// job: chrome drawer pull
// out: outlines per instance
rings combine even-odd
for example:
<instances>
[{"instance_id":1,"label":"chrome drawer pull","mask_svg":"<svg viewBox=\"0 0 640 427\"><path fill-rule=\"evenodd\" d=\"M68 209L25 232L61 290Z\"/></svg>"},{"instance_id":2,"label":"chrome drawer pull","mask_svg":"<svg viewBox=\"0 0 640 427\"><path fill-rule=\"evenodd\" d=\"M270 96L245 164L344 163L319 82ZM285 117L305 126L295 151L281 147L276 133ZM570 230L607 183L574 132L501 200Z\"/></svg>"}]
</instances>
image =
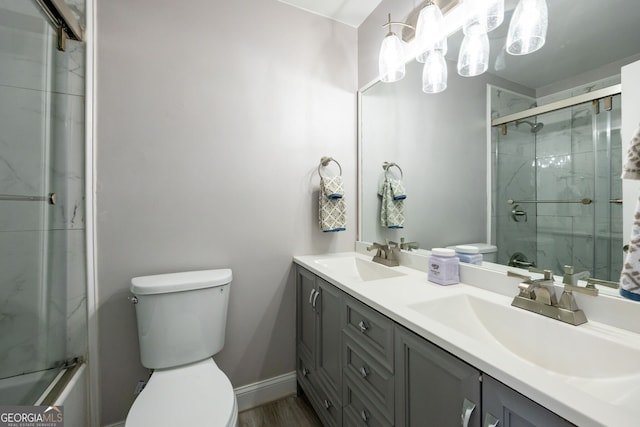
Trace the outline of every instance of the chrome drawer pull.
<instances>
[{"instance_id":1,"label":"chrome drawer pull","mask_svg":"<svg viewBox=\"0 0 640 427\"><path fill-rule=\"evenodd\" d=\"M484 427L498 427L500 421L496 417L491 414L487 412L484 422Z\"/></svg>"},{"instance_id":2,"label":"chrome drawer pull","mask_svg":"<svg viewBox=\"0 0 640 427\"><path fill-rule=\"evenodd\" d=\"M362 366L359 371L362 377L365 378L369 375L369 372L365 366Z\"/></svg>"},{"instance_id":3,"label":"chrome drawer pull","mask_svg":"<svg viewBox=\"0 0 640 427\"><path fill-rule=\"evenodd\" d=\"M307 377L308 376L310 372L309 371L306 367L303 367L302 369L302 373L303 377Z\"/></svg>"},{"instance_id":4,"label":"chrome drawer pull","mask_svg":"<svg viewBox=\"0 0 640 427\"><path fill-rule=\"evenodd\" d=\"M318 292L317 290L316 293L314 297L313 296L313 301L312 305L314 310L317 308L316 305L316 301L318 297L320 294L319 290Z\"/></svg>"},{"instance_id":5,"label":"chrome drawer pull","mask_svg":"<svg viewBox=\"0 0 640 427\"><path fill-rule=\"evenodd\" d=\"M323 402L324 407L328 410L332 405L331 402L326 399Z\"/></svg>"},{"instance_id":6,"label":"chrome drawer pull","mask_svg":"<svg viewBox=\"0 0 640 427\"><path fill-rule=\"evenodd\" d=\"M463 404L461 416L461 423L462 427L468 427L471 416L476 406L474 403L465 398L463 402Z\"/></svg>"},{"instance_id":7,"label":"chrome drawer pull","mask_svg":"<svg viewBox=\"0 0 640 427\"><path fill-rule=\"evenodd\" d=\"M313 297L316 291L315 289L312 289L310 293L309 300L309 304L312 304Z\"/></svg>"},{"instance_id":8,"label":"chrome drawer pull","mask_svg":"<svg viewBox=\"0 0 640 427\"><path fill-rule=\"evenodd\" d=\"M360 414L361 417L364 422L367 422L369 417L365 409L363 409Z\"/></svg>"},{"instance_id":9,"label":"chrome drawer pull","mask_svg":"<svg viewBox=\"0 0 640 427\"><path fill-rule=\"evenodd\" d=\"M359 327L361 332L364 333L369 329L369 324L365 320L361 320L358 325Z\"/></svg>"}]
</instances>

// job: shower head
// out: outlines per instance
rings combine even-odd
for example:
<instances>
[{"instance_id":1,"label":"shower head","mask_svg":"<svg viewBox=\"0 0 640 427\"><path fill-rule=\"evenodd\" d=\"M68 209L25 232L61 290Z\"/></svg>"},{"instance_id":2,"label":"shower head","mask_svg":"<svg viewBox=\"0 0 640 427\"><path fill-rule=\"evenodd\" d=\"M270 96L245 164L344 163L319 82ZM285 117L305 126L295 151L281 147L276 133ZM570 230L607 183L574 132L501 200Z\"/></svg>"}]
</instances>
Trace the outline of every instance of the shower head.
<instances>
[{"instance_id":1,"label":"shower head","mask_svg":"<svg viewBox=\"0 0 640 427\"><path fill-rule=\"evenodd\" d=\"M536 133L540 131L543 127L545 125L541 122L535 123L525 120L519 120L521 121L516 121L516 128L520 123L525 123L531 126L531 133Z\"/></svg>"}]
</instances>

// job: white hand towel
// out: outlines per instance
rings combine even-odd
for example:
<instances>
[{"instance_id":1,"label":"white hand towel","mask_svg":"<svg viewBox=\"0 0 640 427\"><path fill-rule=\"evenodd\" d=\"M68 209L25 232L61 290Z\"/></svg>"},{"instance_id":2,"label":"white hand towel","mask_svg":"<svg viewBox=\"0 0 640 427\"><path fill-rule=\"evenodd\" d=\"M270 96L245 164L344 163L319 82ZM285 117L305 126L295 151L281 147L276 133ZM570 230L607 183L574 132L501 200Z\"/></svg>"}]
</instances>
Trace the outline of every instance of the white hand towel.
<instances>
[{"instance_id":1,"label":"white hand towel","mask_svg":"<svg viewBox=\"0 0 640 427\"><path fill-rule=\"evenodd\" d=\"M336 232L346 230L346 204L344 198L344 193L338 198L330 198L327 196L326 183L327 178L322 176L320 180L319 203L319 223L320 227L323 232Z\"/></svg>"}]
</instances>

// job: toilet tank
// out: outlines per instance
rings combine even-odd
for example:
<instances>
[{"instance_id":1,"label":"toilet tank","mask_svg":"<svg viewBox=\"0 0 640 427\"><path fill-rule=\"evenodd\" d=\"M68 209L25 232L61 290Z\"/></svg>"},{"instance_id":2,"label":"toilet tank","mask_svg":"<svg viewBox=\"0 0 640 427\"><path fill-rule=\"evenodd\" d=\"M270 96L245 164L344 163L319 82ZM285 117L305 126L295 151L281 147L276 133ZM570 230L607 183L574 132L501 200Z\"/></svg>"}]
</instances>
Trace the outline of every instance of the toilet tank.
<instances>
[{"instance_id":1,"label":"toilet tank","mask_svg":"<svg viewBox=\"0 0 640 427\"><path fill-rule=\"evenodd\" d=\"M173 367L199 361L210 357L220 351L224 346L229 290L232 274L231 269L217 269L137 277L132 279L130 289L137 300L135 306L142 365L150 369L159 369Z\"/></svg>"}]
</instances>

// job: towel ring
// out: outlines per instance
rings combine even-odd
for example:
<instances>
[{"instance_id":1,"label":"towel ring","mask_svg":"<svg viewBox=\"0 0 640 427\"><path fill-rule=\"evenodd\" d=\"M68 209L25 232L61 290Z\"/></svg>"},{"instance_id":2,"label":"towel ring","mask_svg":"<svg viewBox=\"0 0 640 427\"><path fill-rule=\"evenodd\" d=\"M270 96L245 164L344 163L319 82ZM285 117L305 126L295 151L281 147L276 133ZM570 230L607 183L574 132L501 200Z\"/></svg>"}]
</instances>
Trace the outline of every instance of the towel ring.
<instances>
[{"instance_id":1,"label":"towel ring","mask_svg":"<svg viewBox=\"0 0 640 427\"><path fill-rule=\"evenodd\" d=\"M330 162L332 161L336 163L338 165L339 169L339 174L341 177L342 173L342 169L340 163L336 160L331 157L323 156L320 161L320 163L318 167L318 174L322 177L321 171L321 167L327 167Z\"/></svg>"},{"instance_id":2,"label":"towel ring","mask_svg":"<svg viewBox=\"0 0 640 427\"><path fill-rule=\"evenodd\" d=\"M399 165L393 162L384 162L382 166L382 167L386 174L387 171L388 173L388 169L392 167L396 167L400 172L401 176L401 179L403 179L403 172Z\"/></svg>"}]
</instances>

